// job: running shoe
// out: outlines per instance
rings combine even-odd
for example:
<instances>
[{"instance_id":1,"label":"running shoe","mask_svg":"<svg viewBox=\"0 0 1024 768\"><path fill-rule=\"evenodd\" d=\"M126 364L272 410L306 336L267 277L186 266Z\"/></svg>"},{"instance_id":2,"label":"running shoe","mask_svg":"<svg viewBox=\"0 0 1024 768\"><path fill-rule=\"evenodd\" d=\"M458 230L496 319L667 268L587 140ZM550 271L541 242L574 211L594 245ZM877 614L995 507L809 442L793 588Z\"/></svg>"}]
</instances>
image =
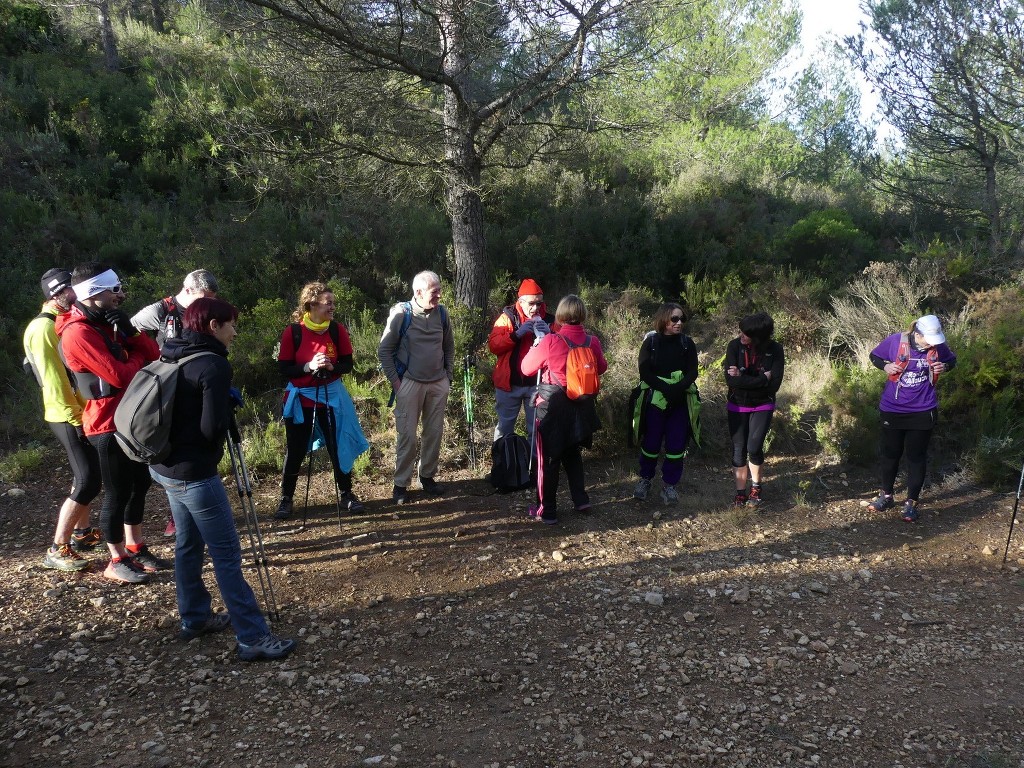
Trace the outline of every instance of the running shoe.
<instances>
[{"instance_id":1,"label":"running shoe","mask_svg":"<svg viewBox=\"0 0 1024 768\"><path fill-rule=\"evenodd\" d=\"M88 552L93 550L103 542L103 538L101 533L97 527L90 527L83 530L81 534L74 532L69 542L70 547L76 552Z\"/></svg>"},{"instance_id":2,"label":"running shoe","mask_svg":"<svg viewBox=\"0 0 1024 768\"><path fill-rule=\"evenodd\" d=\"M913 523L917 521L919 517L919 515L916 504L913 500L909 499L905 502L902 514L902 521L909 523Z\"/></svg>"},{"instance_id":3,"label":"running shoe","mask_svg":"<svg viewBox=\"0 0 1024 768\"><path fill-rule=\"evenodd\" d=\"M759 506L762 502L761 489L760 485L753 485L747 497L746 504L748 506L755 507Z\"/></svg>"},{"instance_id":4,"label":"running shoe","mask_svg":"<svg viewBox=\"0 0 1024 768\"><path fill-rule=\"evenodd\" d=\"M635 500L642 501L646 499L650 491L652 484L652 479L642 478L637 483L634 490L633 497Z\"/></svg>"},{"instance_id":5,"label":"running shoe","mask_svg":"<svg viewBox=\"0 0 1024 768\"><path fill-rule=\"evenodd\" d=\"M137 553L129 550L131 558L147 572L155 572L161 570L169 570L173 569L173 562L156 556L149 549L147 545L143 544Z\"/></svg>"},{"instance_id":6,"label":"running shoe","mask_svg":"<svg viewBox=\"0 0 1024 768\"><path fill-rule=\"evenodd\" d=\"M136 584L148 582L148 577L142 567L135 563L133 559L129 557L111 559L103 574L104 577L114 581Z\"/></svg>"},{"instance_id":7,"label":"running shoe","mask_svg":"<svg viewBox=\"0 0 1024 768\"><path fill-rule=\"evenodd\" d=\"M873 512L880 512L888 510L894 507L895 503L892 495L890 494L880 493L878 497L870 503L868 505L868 509Z\"/></svg>"},{"instance_id":8,"label":"running shoe","mask_svg":"<svg viewBox=\"0 0 1024 768\"><path fill-rule=\"evenodd\" d=\"M67 543L63 545L54 545L49 548L43 559L43 567L68 572L76 572L88 567L89 561L72 549Z\"/></svg>"},{"instance_id":9,"label":"running shoe","mask_svg":"<svg viewBox=\"0 0 1024 768\"><path fill-rule=\"evenodd\" d=\"M660 495L663 504L668 505L676 505L679 500L677 489L673 486L664 486L661 491Z\"/></svg>"}]
</instances>

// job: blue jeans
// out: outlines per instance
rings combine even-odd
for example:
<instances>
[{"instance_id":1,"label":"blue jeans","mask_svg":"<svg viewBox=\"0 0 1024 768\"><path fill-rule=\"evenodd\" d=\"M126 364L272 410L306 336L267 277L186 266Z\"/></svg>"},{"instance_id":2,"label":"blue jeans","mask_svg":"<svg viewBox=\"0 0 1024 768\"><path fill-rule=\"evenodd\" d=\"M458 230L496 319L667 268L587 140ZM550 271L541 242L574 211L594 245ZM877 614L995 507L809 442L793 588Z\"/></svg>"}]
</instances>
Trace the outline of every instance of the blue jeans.
<instances>
[{"instance_id":1,"label":"blue jeans","mask_svg":"<svg viewBox=\"0 0 1024 768\"><path fill-rule=\"evenodd\" d=\"M166 491L176 528L175 573L177 600L182 628L201 628L211 617L211 597L202 580L204 550L208 547L218 586L238 641L247 644L254 643L269 633L269 629L250 587L243 577L241 567L241 547L227 494L218 475L198 481L184 481L165 477L150 469L150 474Z\"/></svg>"}]
</instances>

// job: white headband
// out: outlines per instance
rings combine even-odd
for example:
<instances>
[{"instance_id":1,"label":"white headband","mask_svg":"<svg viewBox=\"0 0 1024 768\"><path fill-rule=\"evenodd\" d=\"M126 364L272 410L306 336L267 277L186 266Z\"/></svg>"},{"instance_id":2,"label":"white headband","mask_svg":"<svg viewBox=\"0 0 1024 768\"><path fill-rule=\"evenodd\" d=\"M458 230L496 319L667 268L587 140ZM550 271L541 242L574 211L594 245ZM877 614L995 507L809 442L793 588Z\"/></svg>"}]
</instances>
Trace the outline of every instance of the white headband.
<instances>
[{"instance_id":1,"label":"white headband","mask_svg":"<svg viewBox=\"0 0 1024 768\"><path fill-rule=\"evenodd\" d=\"M88 299L106 290L111 290L120 284L120 280L118 276L111 268L104 272L80 282L72 285L79 300Z\"/></svg>"}]
</instances>

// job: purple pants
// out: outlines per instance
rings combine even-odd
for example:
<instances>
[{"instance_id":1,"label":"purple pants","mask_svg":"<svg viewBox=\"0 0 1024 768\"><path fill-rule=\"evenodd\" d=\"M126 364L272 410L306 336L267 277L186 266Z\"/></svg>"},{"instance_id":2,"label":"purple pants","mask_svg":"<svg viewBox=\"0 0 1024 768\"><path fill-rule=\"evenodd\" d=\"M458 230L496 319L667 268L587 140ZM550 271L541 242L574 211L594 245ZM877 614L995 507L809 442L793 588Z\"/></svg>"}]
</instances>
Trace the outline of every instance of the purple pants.
<instances>
[{"instance_id":1,"label":"purple pants","mask_svg":"<svg viewBox=\"0 0 1024 768\"><path fill-rule=\"evenodd\" d=\"M642 440L639 464L641 478L654 479L658 458L664 442L665 457L662 467L662 476L664 484L673 486L679 483L683 472L685 449L690 437L690 428L688 411L685 406L670 407L664 410L650 405L646 412L646 431Z\"/></svg>"}]
</instances>

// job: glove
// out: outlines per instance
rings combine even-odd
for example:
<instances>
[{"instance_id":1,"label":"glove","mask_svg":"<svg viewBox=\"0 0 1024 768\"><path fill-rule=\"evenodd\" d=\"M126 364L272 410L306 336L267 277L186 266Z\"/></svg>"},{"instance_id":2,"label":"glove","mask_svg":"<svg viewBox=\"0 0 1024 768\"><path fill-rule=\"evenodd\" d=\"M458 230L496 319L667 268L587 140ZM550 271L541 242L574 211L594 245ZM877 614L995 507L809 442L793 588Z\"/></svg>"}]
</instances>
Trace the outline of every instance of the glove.
<instances>
[{"instance_id":1,"label":"glove","mask_svg":"<svg viewBox=\"0 0 1024 768\"><path fill-rule=\"evenodd\" d=\"M550 326L546 323L542 317L538 316L532 321L534 335L538 340L549 333L550 333Z\"/></svg>"},{"instance_id":2,"label":"glove","mask_svg":"<svg viewBox=\"0 0 1024 768\"><path fill-rule=\"evenodd\" d=\"M118 308L105 310L104 315L105 321L127 337L135 336L139 331L132 325L129 314Z\"/></svg>"},{"instance_id":3,"label":"glove","mask_svg":"<svg viewBox=\"0 0 1024 768\"><path fill-rule=\"evenodd\" d=\"M534 320L531 319L524 322L515 330L514 334L517 339L521 339L528 333L533 332Z\"/></svg>"},{"instance_id":4,"label":"glove","mask_svg":"<svg viewBox=\"0 0 1024 768\"><path fill-rule=\"evenodd\" d=\"M239 408L244 405L243 397L241 391L236 387L232 386L229 390L229 397L234 407Z\"/></svg>"},{"instance_id":5,"label":"glove","mask_svg":"<svg viewBox=\"0 0 1024 768\"><path fill-rule=\"evenodd\" d=\"M677 406L683 403L686 397L686 388L683 388L681 382L671 384L664 388L663 393L668 404L672 406Z\"/></svg>"}]
</instances>

